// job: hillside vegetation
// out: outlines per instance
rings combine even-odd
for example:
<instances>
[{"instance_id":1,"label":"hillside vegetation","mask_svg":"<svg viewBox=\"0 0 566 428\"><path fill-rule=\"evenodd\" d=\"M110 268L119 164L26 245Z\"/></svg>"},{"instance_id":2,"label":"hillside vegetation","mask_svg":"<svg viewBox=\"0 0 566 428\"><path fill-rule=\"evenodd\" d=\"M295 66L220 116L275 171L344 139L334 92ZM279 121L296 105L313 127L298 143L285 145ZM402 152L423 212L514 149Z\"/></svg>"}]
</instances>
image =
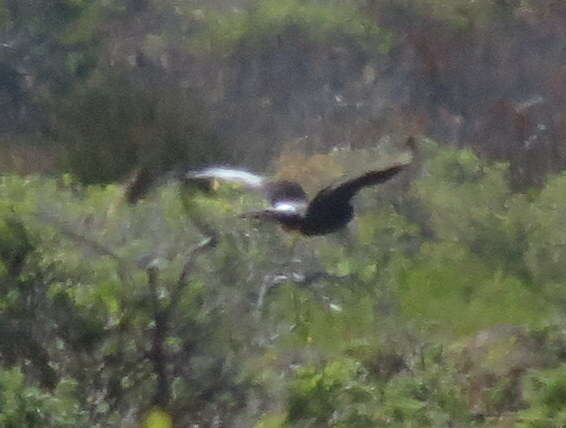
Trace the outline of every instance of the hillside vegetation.
<instances>
[{"instance_id":1,"label":"hillside vegetation","mask_svg":"<svg viewBox=\"0 0 566 428\"><path fill-rule=\"evenodd\" d=\"M422 165L413 167L414 181L400 179L375 190L364 191L357 202L359 215L348 234L292 241L275 227L250 223L234 215L260 202L233 189L223 190L223 198L187 197L175 181L162 185L136 206L115 205L122 191L116 186L81 188L68 177L57 179L4 177L1 182L1 257L2 355L0 425L8 427L134 426L145 417L147 427L175 426L310 427L560 426L563 422L566 355L564 264L563 211L566 207L566 176L552 176L540 191L516 195L509 190L507 165L482 162L468 150L443 149L429 142L422 143ZM345 165L358 157L387 160L382 153L366 152L336 152L324 161ZM190 219L201 214L219 239L214 247Z\"/></svg>"}]
</instances>

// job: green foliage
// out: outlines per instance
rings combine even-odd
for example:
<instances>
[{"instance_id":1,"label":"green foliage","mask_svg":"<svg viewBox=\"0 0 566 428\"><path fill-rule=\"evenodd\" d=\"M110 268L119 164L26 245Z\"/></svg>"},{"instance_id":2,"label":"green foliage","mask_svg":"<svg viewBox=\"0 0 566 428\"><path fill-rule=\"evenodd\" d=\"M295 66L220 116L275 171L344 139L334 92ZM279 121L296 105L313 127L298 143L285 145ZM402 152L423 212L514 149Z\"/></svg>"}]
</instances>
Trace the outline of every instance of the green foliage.
<instances>
[{"instance_id":1,"label":"green foliage","mask_svg":"<svg viewBox=\"0 0 566 428\"><path fill-rule=\"evenodd\" d=\"M97 30L100 28L104 17L104 11L105 7L104 3L95 1L94 2L84 1L82 2L78 2L83 8L80 15L61 37L61 41L66 45L83 44L96 41Z\"/></svg>"},{"instance_id":2,"label":"green foliage","mask_svg":"<svg viewBox=\"0 0 566 428\"><path fill-rule=\"evenodd\" d=\"M158 91L146 87L145 83L151 84L151 80L147 82L133 80L125 75L100 76L87 87L78 89L72 97L68 97L65 103L56 107L55 121L59 135L67 149L67 169L86 184L114 182L125 178L136 168L141 166L151 168L156 179L173 169L178 165L191 166L203 164L207 159L221 159L213 134L207 124L206 112L188 89L162 88Z\"/></svg>"},{"instance_id":3,"label":"green foliage","mask_svg":"<svg viewBox=\"0 0 566 428\"><path fill-rule=\"evenodd\" d=\"M566 200L563 189L566 182L566 178L563 174L550 179L532 206L528 234L530 245L526 260L536 280L545 283L560 283L566 273L564 266L560 261L565 254L566 235L564 233L564 218L561 212L566 205Z\"/></svg>"},{"instance_id":4,"label":"green foliage","mask_svg":"<svg viewBox=\"0 0 566 428\"><path fill-rule=\"evenodd\" d=\"M519 422L517 426L523 428L556 427L563 426L566 422L566 367L564 364L556 368L552 369L535 371L525 378L525 399L529 405L528 409L519 412Z\"/></svg>"},{"instance_id":5,"label":"green foliage","mask_svg":"<svg viewBox=\"0 0 566 428\"><path fill-rule=\"evenodd\" d=\"M376 390L366 380L367 374L358 361L345 359L332 362L318 369L314 367L306 367L299 370L296 374L296 379L290 386L289 410L287 422L290 426L320 426L324 425L360 427L371 425L371 406Z\"/></svg>"},{"instance_id":6,"label":"green foliage","mask_svg":"<svg viewBox=\"0 0 566 428\"><path fill-rule=\"evenodd\" d=\"M383 53L389 48L389 35L378 28L375 23L359 12L352 5L324 4L314 1L291 0L279 1L259 1L248 11L239 11L231 13L217 13L210 11L206 21L208 25L203 34L196 37L190 42L198 49L209 49L222 52L232 52L234 48L243 44L249 47L255 46L259 48L265 45L265 39L274 40L291 32L303 34L310 43L326 43L339 40L357 45L368 53Z\"/></svg>"},{"instance_id":7,"label":"green foliage","mask_svg":"<svg viewBox=\"0 0 566 428\"><path fill-rule=\"evenodd\" d=\"M426 176L414 184L414 190L421 206L429 216L429 222L436 239L423 245L414 265L404 275L400 295L403 311L410 316L435 321L435 325L466 333L498 322L531 323L539 321L543 305L540 294L532 288L532 271L525 267L525 259L531 250L526 236L533 226L528 206L522 196L511 194L506 181L504 165L487 166L469 151L442 150L437 156L433 156L425 167L436 174Z\"/></svg>"},{"instance_id":8,"label":"green foliage","mask_svg":"<svg viewBox=\"0 0 566 428\"><path fill-rule=\"evenodd\" d=\"M465 402L456 382L446 367L436 364L425 372L412 375L403 374L396 377L385 386L383 393L383 402L380 414L380 421L391 426L431 427L448 426L456 422L466 422L472 427L471 419L466 412Z\"/></svg>"},{"instance_id":9,"label":"green foliage","mask_svg":"<svg viewBox=\"0 0 566 428\"><path fill-rule=\"evenodd\" d=\"M78 404L73 395L76 386L73 382L63 381L53 393L47 393L33 386L26 385L23 374L17 369L0 371L0 428L14 428L21 427L34 428L45 427L60 428L80 426L85 423L84 413L79 410Z\"/></svg>"},{"instance_id":10,"label":"green foliage","mask_svg":"<svg viewBox=\"0 0 566 428\"><path fill-rule=\"evenodd\" d=\"M125 177L134 167L137 153L136 140L132 141L132 133L151 118L151 100L141 91L137 91L124 79L112 79L82 91L59 115L60 129L69 145L68 157L69 170L73 172L86 183L110 182Z\"/></svg>"},{"instance_id":11,"label":"green foliage","mask_svg":"<svg viewBox=\"0 0 566 428\"><path fill-rule=\"evenodd\" d=\"M428 18L433 18L456 29L468 29L473 25L482 27L513 20L518 9L524 6L526 2L519 1L494 2L487 0L479 0L475 1L463 0L455 0L448 2L441 0L402 0L397 2L396 7L402 6L408 10L412 10Z\"/></svg>"},{"instance_id":12,"label":"green foliage","mask_svg":"<svg viewBox=\"0 0 566 428\"><path fill-rule=\"evenodd\" d=\"M398 373L389 380L373 378L367 368L358 361L351 359L335 360L321 367L305 367L297 371L295 378L290 387L289 410L286 426L334 426L339 427L406 426L433 427L446 426L455 422L471 422L465 411L465 402L449 367L439 361L429 361L426 371L420 368L410 373L404 370Z\"/></svg>"},{"instance_id":13,"label":"green foliage","mask_svg":"<svg viewBox=\"0 0 566 428\"><path fill-rule=\"evenodd\" d=\"M170 415L162 410L158 408L154 408L149 411L143 423L143 428L172 428L173 426Z\"/></svg>"},{"instance_id":14,"label":"green foliage","mask_svg":"<svg viewBox=\"0 0 566 428\"><path fill-rule=\"evenodd\" d=\"M544 304L539 295L518 279L486 267L483 261L456 244L444 243L423 246L420 254L421 262L414 265L408 270L400 285L401 309L408 317L419 321L424 328L429 322L431 328L454 333L469 333L502 322L534 325L543 315Z\"/></svg>"},{"instance_id":15,"label":"green foliage","mask_svg":"<svg viewBox=\"0 0 566 428\"><path fill-rule=\"evenodd\" d=\"M256 208L261 201L228 188L219 192L224 200L184 194L170 180L136 206L119 205L123 190L112 184L145 167L156 181L179 164L190 167L231 160L265 166L280 142L306 135L306 152L335 144L377 141L376 136L352 131L365 126L387 135L392 121L405 132L405 125L486 141L487 151L506 151L506 138L524 142L527 155L509 143L515 175L563 168L561 111L545 111L564 104L560 60L563 8L556 0L450 0L346 1L288 0L240 1L117 0L0 0L0 97L7 112L0 124L5 140L20 150L21 141L63 145L68 177L1 177L0 191L0 426L140 426L154 427L179 426L432 426L510 426L514 418L523 426L564 426L565 341L561 332L550 339L546 329L562 330L565 320L566 176L555 176L527 195L513 193L506 164L486 162L470 150L442 149L429 142L421 146L422 164L413 183L396 182L363 193L355 200L358 215L350 232L295 242L272 225L258 225L237 219L238 212ZM308 190L328 183L342 173L376 165L370 149L327 156L288 156L277 171L301 174ZM197 243L210 231L219 235L217 247L202 251ZM394 120L373 121L391 101L412 107L392 106ZM515 57L521 57L524 72L514 77ZM441 351L459 349L480 361ZM529 49L544 40L549 49ZM217 131L231 138L216 139Z\"/></svg>"},{"instance_id":16,"label":"green foliage","mask_svg":"<svg viewBox=\"0 0 566 428\"><path fill-rule=\"evenodd\" d=\"M237 214L262 202L234 188L219 189L222 199L196 194L169 181L134 207L117 204L123 192L117 185L84 187L69 175L57 179L5 177L0 181L0 319L0 354L16 388L32 388L36 408L62 407L59 426L81 419L79 426L112 426L139 423L152 425L202 423L215 419L237 426L362 426L479 426L484 411L496 427L504 415L515 414L525 424L561 417L559 404L562 371L552 368L564 362L562 265L547 254L560 253L564 178L556 176L538 194L518 195L508 191L505 165L489 165L468 151L446 150L425 142L423 172L404 194L388 185L359 193L352 233L293 241L273 226L241 220ZM194 254L192 250L211 230L219 235L218 246ZM29 418L28 409L11 405L0 412L8 418ZM367 152L351 152L349 163L358 155L367 159ZM515 413L522 402L532 407ZM38 417L42 424L50 424L47 416Z\"/></svg>"},{"instance_id":17,"label":"green foliage","mask_svg":"<svg viewBox=\"0 0 566 428\"><path fill-rule=\"evenodd\" d=\"M10 21L10 15L8 9L7 9L4 1L0 2L0 29L6 29L9 27Z\"/></svg>"},{"instance_id":18,"label":"green foliage","mask_svg":"<svg viewBox=\"0 0 566 428\"><path fill-rule=\"evenodd\" d=\"M520 251L524 245L519 241L521 237L513 227L512 219L509 215L509 205L513 198L505 177L506 169L504 165L497 165L488 166L483 163L470 151L443 150L438 156L434 156L425 167L436 174L425 177L414 186L419 199L429 213L433 229L439 238L445 241L451 241L463 244L487 262L508 263L510 259L507 252L515 246Z\"/></svg>"}]
</instances>

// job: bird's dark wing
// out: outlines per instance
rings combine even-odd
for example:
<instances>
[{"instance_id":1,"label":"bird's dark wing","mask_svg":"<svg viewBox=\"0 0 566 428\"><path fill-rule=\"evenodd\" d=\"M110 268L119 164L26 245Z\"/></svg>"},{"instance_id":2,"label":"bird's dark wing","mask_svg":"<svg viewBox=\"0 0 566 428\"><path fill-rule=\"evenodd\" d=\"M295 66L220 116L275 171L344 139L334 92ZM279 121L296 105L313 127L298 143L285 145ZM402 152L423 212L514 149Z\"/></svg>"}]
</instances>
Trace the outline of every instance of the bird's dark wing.
<instances>
[{"instance_id":1,"label":"bird's dark wing","mask_svg":"<svg viewBox=\"0 0 566 428\"><path fill-rule=\"evenodd\" d=\"M345 182L335 187L330 187L322 190L315 198L313 202L318 198L325 198L330 197L337 198L346 202L352 198L360 190L365 187L380 184L386 182L400 172L408 164L398 164L382 170L368 172L361 176Z\"/></svg>"},{"instance_id":2,"label":"bird's dark wing","mask_svg":"<svg viewBox=\"0 0 566 428\"><path fill-rule=\"evenodd\" d=\"M363 187L381 183L386 181L395 175L402 169L404 165L399 164L384 170L369 172L357 178L348 181L336 187L331 186L321 190L309 204L306 210L302 227L302 232L307 235L319 235L333 232L338 230L345 226L353 217L353 210L350 201L355 194Z\"/></svg>"}]
</instances>

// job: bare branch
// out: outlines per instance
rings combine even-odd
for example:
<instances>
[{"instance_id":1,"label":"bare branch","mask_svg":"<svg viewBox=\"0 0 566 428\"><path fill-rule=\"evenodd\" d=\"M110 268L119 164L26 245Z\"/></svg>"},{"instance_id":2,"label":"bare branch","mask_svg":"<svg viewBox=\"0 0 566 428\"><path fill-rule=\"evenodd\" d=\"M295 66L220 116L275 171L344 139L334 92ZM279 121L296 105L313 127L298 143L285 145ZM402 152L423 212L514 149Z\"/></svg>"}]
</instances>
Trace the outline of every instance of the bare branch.
<instances>
[{"instance_id":1,"label":"bare branch","mask_svg":"<svg viewBox=\"0 0 566 428\"><path fill-rule=\"evenodd\" d=\"M265 300L271 291L278 286L285 283L290 283L308 288L313 284L323 280L342 281L352 279L352 275L336 275L323 271L320 271L303 274L301 274L294 272L290 274L269 274L264 277L264 280L260 288L256 305L256 317L260 318L262 309L265 303ZM317 297L325 301L327 298L311 288Z\"/></svg>"},{"instance_id":2,"label":"bare branch","mask_svg":"<svg viewBox=\"0 0 566 428\"><path fill-rule=\"evenodd\" d=\"M156 268L147 268L148 284L152 303L155 326L154 326L151 350L149 354L158 382L154 398L154 403L163 406L167 406L170 399L170 386L167 371L167 357L165 353L164 344L166 338L168 334L168 313L161 309L159 302L158 290L159 272Z\"/></svg>"},{"instance_id":3,"label":"bare branch","mask_svg":"<svg viewBox=\"0 0 566 428\"><path fill-rule=\"evenodd\" d=\"M39 213L35 216L41 221L48 224L57 229L59 233L74 242L90 249L100 256L106 256L111 258L118 263L118 275L123 283L128 283L132 281L128 270L132 267L140 267L134 263L119 256L111 250L95 240L80 233L75 231L72 227L56 218L53 216L46 213Z\"/></svg>"},{"instance_id":4,"label":"bare branch","mask_svg":"<svg viewBox=\"0 0 566 428\"><path fill-rule=\"evenodd\" d=\"M69 225L62 222L53 216L44 213L42 214L37 214L38 219L56 228L59 233L73 241L90 249L101 256L108 256L119 262L123 262L123 260L112 251L96 241L81 234L73 230Z\"/></svg>"},{"instance_id":5,"label":"bare branch","mask_svg":"<svg viewBox=\"0 0 566 428\"><path fill-rule=\"evenodd\" d=\"M151 297L155 324L153 335L152 346L148 356L152 362L158 381L156 392L154 398L154 403L165 407L168 405L171 397L170 385L167 372L167 357L164 344L169 332L169 320L178 303L180 295L188 283L188 278L197 256L202 253L217 246L215 238L207 238L193 248L189 254L171 297L169 304L164 307L161 306L158 291L159 284L158 269L154 267L147 268L148 284Z\"/></svg>"},{"instance_id":6,"label":"bare branch","mask_svg":"<svg viewBox=\"0 0 566 428\"><path fill-rule=\"evenodd\" d=\"M217 244L216 234L214 231L214 236L210 236L202 241L194 247L193 247L189 253L175 287L171 294L171 297L169 305L166 310L168 314L174 311L179 301L180 296L185 287L188 285L188 278L198 255L215 248Z\"/></svg>"}]
</instances>

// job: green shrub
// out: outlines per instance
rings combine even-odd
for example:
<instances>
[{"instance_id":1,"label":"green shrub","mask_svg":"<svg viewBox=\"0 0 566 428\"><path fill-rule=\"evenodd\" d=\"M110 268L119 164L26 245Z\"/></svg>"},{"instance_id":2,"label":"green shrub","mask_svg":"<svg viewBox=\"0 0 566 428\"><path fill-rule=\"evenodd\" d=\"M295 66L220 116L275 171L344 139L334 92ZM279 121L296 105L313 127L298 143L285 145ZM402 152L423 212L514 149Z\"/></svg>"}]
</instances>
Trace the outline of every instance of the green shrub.
<instances>
[{"instance_id":1,"label":"green shrub","mask_svg":"<svg viewBox=\"0 0 566 428\"><path fill-rule=\"evenodd\" d=\"M78 404L73 395L76 385L73 381L63 381L53 393L49 393L42 391L36 387L26 385L23 374L17 369L0 371L0 427L5 428L35 428L46 427L59 428L83 426L86 422L84 415L80 410Z\"/></svg>"},{"instance_id":2,"label":"green shrub","mask_svg":"<svg viewBox=\"0 0 566 428\"><path fill-rule=\"evenodd\" d=\"M73 385L73 413L61 413L87 421L126 426L140 420L156 402L180 425L217 419L236 426L451 426L481 426L480 406L494 423L516 410L521 396L518 386L527 370L559 364L565 359L562 335L556 333L551 341L538 339L540 330L562 321L561 208L565 184L562 177L552 178L541 192L518 196L507 190L505 165L488 165L470 153L424 145L424 172L405 194L392 184L361 192L355 202L358 214L349 233L295 241L274 226L241 220L236 214L264 203L258 198L227 186L218 198L180 194L178 184L169 181L135 206L116 204L123 192L117 185L85 187L68 175L58 179L5 177L0 180L0 319L0 355L5 366L14 367L15 385L33 385L40 406L67 400L61 385ZM558 401L561 371L535 372L525 381L525 399L532 407L518 414L524 424L561 417ZM169 391L168 406L156 400L158 380L153 351L157 319L160 323L167 312L163 343ZM179 288L180 275L206 230L218 232L219 245L189 262L185 284ZM466 353L492 358L479 363L484 370L474 370L461 358L441 351L471 336ZM517 326L517 335L489 335L504 325ZM518 358L514 370L490 370L488 363L505 367ZM13 410L9 418L27 418L28 410Z\"/></svg>"},{"instance_id":3,"label":"green shrub","mask_svg":"<svg viewBox=\"0 0 566 428\"><path fill-rule=\"evenodd\" d=\"M566 366L562 365L553 369L541 370L535 371L528 375L524 381L525 387L525 399L530 407L519 412L518 414L519 422L516 426L524 428L560 427L566 425Z\"/></svg>"},{"instance_id":4,"label":"green shrub","mask_svg":"<svg viewBox=\"0 0 566 428\"><path fill-rule=\"evenodd\" d=\"M344 41L360 48L368 53L383 53L389 48L390 36L385 32L380 30L373 22L350 5L324 4L314 1L287 0L281 1L260 1L248 10L239 10L235 12L220 14L210 11L207 18L207 28L190 42L197 49L210 49L214 51L231 52L238 46L245 45L249 47L264 48L267 40L275 40L282 35L299 32L305 36L307 41L324 44L332 40Z\"/></svg>"}]
</instances>

